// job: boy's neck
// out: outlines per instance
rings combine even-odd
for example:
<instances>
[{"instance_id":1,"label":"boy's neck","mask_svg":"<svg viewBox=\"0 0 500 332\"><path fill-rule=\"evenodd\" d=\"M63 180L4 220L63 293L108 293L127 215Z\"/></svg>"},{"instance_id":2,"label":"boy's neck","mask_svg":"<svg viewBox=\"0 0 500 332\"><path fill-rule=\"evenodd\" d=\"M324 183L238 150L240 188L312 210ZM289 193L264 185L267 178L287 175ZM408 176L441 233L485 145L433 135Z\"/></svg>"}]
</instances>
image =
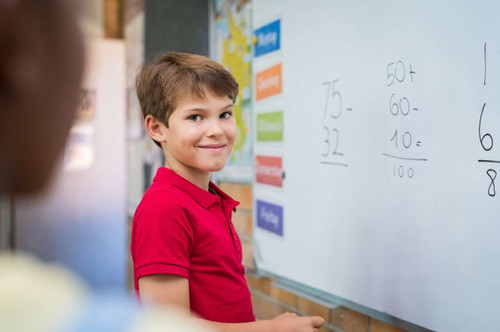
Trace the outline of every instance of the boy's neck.
<instances>
[{"instance_id":1,"label":"boy's neck","mask_svg":"<svg viewBox=\"0 0 500 332\"><path fill-rule=\"evenodd\" d=\"M210 176L210 172L205 172L197 170L192 170L186 171L182 169L165 164L164 167L170 169L178 175L182 177L192 183L204 190L209 191Z\"/></svg>"}]
</instances>

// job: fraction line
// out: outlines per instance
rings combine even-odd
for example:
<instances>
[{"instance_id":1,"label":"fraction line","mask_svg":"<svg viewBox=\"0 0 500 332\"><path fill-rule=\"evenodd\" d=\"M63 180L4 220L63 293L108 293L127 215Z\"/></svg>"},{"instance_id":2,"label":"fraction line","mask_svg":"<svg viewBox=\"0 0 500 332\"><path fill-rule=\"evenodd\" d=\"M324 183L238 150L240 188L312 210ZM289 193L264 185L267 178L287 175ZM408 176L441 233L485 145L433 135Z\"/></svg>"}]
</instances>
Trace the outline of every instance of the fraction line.
<instances>
[{"instance_id":1,"label":"fraction line","mask_svg":"<svg viewBox=\"0 0 500 332\"><path fill-rule=\"evenodd\" d=\"M491 160L479 159L478 162L483 163L500 163L500 161L498 160Z\"/></svg>"},{"instance_id":2,"label":"fraction line","mask_svg":"<svg viewBox=\"0 0 500 332\"><path fill-rule=\"evenodd\" d=\"M342 163L332 162L326 161L322 161L319 163L324 164L337 166L341 166L346 167L348 166L348 164Z\"/></svg>"},{"instance_id":3,"label":"fraction line","mask_svg":"<svg viewBox=\"0 0 500 332\"><path fill-rule=\"evenodd\" d=\"M401 157L388 154L384 153L381 154L383 155L392 158L404 160L419 161L426 161L429 159L423 158L415 158Z\"/></svg>"}]
</instances>

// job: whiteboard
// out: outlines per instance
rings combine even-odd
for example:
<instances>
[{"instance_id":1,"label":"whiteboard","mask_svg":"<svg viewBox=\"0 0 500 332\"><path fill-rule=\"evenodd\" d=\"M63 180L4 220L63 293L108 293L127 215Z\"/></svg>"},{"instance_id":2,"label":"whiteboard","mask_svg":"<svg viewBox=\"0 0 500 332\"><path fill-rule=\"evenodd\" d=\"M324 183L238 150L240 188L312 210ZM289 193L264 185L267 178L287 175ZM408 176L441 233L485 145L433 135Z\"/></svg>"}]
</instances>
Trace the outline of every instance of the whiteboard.
<instances>
[{"instance_id":1,"label":"whiteboard","mask_svg":"<svg viewBox=\"0 0 500 332\"><path fill-rule=\"evenodd\" d=\"M255 30L279 19L281 44L277 50L255 57L253 64L254 77L281 63L282 90L257 100L258 81L255 88L254 143L257 158L254 185L254 248L257 268L429 329L440 331L495 331L500 323L497 307L500 302L500 173L500 70L500 4L493 1L345 1L253 0L253 21ZM282 112L283 140L258 139L260 122L274 112ZM265 178L276 174L267 170L279 164L261 166L274 158L280 159L284 176L282 183Z\"/></svg>"}]
</instances>

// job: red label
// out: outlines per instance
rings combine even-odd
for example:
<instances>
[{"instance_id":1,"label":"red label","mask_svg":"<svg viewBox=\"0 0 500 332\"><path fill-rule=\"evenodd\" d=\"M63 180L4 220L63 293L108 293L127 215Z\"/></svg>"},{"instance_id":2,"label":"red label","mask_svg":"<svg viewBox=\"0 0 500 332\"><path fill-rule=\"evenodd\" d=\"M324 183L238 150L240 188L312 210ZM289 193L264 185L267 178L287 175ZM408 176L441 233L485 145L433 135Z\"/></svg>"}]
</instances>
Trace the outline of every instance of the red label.
<instances>
[{"instance_id":1,"label":"red label","mask_svg":"<svg viewBox=\"0 0 500 332\"><path fill-rule=\"evenodd\" d=\"M256 173L256 181L259 183L266 184L279 187L282 187L283 176L282 159L281 157L260 156L256 156L256 161L255 165Z\"/></svg>"}]
</instances>

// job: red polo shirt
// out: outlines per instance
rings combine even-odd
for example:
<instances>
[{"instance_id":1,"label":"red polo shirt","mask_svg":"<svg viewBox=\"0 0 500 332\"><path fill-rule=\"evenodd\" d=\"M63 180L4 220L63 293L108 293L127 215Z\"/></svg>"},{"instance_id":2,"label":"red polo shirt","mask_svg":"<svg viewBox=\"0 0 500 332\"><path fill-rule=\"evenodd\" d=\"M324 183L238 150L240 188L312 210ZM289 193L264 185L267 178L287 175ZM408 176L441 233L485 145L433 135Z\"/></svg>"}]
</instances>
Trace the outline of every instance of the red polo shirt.
<instances>
[{"instance_id":1,"label":"red polo shirt","mask_svg":"<svg viewBox=\"0 0 500 332\"><path fill-rule=\"evenodd\" d=\"M188 279L189 283L191 311L208 320L232 323L254 321L250 293L244 277L245 270L241 263L242 257L241 244L231 221L231 213L239 203L232 199L211 182L210 187L217 195L204 190L166 168L159 168L151 186L146 192L134 215L131 243L131 251L134 264L135 288L138 292L138 278L155 274L174 274Z\"/></svg>"}]
</instances>

